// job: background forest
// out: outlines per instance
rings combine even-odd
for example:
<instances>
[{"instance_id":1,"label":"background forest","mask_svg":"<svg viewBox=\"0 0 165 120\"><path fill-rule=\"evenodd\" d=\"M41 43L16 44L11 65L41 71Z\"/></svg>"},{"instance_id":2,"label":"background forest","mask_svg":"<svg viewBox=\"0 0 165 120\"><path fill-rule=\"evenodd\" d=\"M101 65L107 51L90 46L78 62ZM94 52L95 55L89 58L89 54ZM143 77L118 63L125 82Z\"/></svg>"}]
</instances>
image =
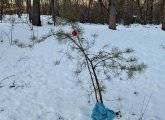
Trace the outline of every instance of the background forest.
<instances>
[{"instance_id":1,"label":"background forest","mask_svg":"<svg viewBox=\"0 0 165 120\"><path fill-rule=\"evenodd\" d=\"M2 19L4 14L17 14L20 18L22 13L29 13L29 20L32 20L34 26L35 25L41 25L39 16L41 15L39 14L46 15L52 15L54 22L56 17L62 17L68 19L75 19L83 23L87 22L90 23L99 23L103 24L107 23L109 24L109 28L114 29L116 29L116 25L115 22L127 25L135 23L146 24L161 24L164 20L165 22L165 18L163 18L163 13L165 14L165 10L163 11L164 5L165 7L165 2L162 0L32 0L0 0L0 19ZM165 25L163 25L161 29L165 29Z\"/></svg>"}]
</instances>

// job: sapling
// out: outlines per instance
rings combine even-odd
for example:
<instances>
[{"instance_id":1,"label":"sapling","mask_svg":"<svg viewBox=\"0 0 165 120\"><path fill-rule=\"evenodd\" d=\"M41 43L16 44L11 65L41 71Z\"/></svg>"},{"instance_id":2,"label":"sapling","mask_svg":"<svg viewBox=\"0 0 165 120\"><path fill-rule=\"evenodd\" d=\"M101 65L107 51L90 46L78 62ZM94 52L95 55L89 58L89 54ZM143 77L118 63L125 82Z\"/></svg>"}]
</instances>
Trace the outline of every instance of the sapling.
<instances>
[{"instance_id":1,"label":"sapling","mask_svg":"<svg viewBox=\"0 0 165 120\"><path fill-rule=\"evenodd\" d=\"M122 78L124 76L122 75L127 76L128 79L132 78L137 72L142 72L146 67L147 66L143 63L139 63L136 57L132 57L132 53L135 51L133 49L127 48L123 50L121 50L117 47L110 47L107 45L103 46L103 48L97 51L91 49L93 48L95 44L95 40L97 36L96 34L92 35L92 39L90 40L87 39L83 37L84 33L83 29L80 27L78 23L74 22L70 22L67 24L71 27L70 31L66 31L62 28L56 32L55 33L52 29L49 35L43 37L43 39L45 39L52 36L56 36L57 40L61 43L67 44L67 50L64 54L70 59L75 59L75 54L73 58L72 53L76 53L77 55L77 64L75 74L80 78L81 73L84 73L81 71L88 71L89 78L90 82L90 89L92 94L94 93L96 103L103 103L103 93L104 93L106 89L104 81L106 79L110 80L114 77L118 77ZM108 50L105 49L108 48Z\"/></svg>"},{"instance_id":2,"label":"sapling","mask_svg":"<svg viewBox=\"0 0 165 120\"><path fill-rule=\"evenodd\" d=\"M16 17L12 16L9 18L9 20L11 24L10 32L8 33L4 31L3 32L8 38L10 46L13 45L13 32L15 24L16 19L14 18Z\"/></svg>"}]
</instances>

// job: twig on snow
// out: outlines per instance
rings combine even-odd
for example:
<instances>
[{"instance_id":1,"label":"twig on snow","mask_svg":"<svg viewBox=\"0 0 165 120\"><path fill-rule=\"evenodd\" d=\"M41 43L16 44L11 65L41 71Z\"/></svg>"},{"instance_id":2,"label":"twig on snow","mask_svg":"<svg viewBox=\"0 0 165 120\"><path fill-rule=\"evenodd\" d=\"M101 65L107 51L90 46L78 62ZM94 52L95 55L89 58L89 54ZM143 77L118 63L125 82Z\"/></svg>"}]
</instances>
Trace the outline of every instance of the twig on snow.
<instances>
[{"instance_id":1,"label":"twig on snow","mask_svg":"<svg viewBox=\"0 0 165 120\"><path fill-rule=\"evenodd\" d=\"M4 78L1 80L0 81L3 81L10 78L16 76L14 75L10 75L12 76L8 76Z\"/></svg>"}]
</instances>

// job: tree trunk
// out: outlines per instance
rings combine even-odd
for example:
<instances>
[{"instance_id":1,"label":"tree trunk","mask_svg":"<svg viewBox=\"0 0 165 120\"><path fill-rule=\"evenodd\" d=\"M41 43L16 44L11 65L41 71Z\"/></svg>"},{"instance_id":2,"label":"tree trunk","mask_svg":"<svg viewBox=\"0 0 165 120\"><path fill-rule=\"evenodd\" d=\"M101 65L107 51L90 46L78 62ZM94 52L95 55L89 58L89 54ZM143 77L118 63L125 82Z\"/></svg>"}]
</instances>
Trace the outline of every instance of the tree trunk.
<instances>
[{"instance_id":1,"label":"tree trunk","mask_svg":"<svg viewBox=\"0 0 165 120\"><path fill-rule=\"evenodd\" d=\"M130 0L130 6L129 13L130 19L130 23L133 24L134 20L133 19L134 7L134 0Z\"/></svg>"},{"instance_id":2,"label":"tree trunk","mask_svg":"<svg viewBox=\"0 0 165 120\"><path fill-rule=\"evenodd\" d=\"M147 7L146 16L146 22L150 24L152 24L152 20L153 8L153 0L147 0L146 4L147 2L147 6L145 7Z\"/></svg>"},{"instance_id":3,"label":"tree trunk","mask_svg":"<svg viewBox=\"0 0 165 120\"><path fill-rule=\"evenodd\" d=\"M51 6L52 19L54 22L54 26L56 21L55 6L55 1L53 0L51 0L50 4Z\"/></svg>"},{"instance_id":4,"label":"tree trunk","mask_svg":"<svg viewBox=\"0 0 165 120\"><path fill-rule=\"evenodd\" d=\"M3 14L4 6L4 0L2 0L0 1L1 3L0 9L1 7L0 14L0 19L2 23Z\"/></svg>"},{"instance_id":5,"label":"tree trunk","mask_svg":"<svg viewBox=\"0 0 165 120\"><path fill-rule=\"evenodd\" d=\"M165 30L165 0L163 2L164 11L163 9L163 17L162 26L162 30Z\"/></svg>"},{"instance_id":6,"label":"tree trunk","mask_svg":"<svg viewBox=\"0 0 165 120\"><path fill-rule=\"evenodd\" d=\"M100 20L103 25L104 23L104 18L103 5L103 1L101 0L99 0L100 6L101 16L101 20Z\"/></svg>"},{"instance_id":7,"label":"tree trunk","mask_svg":"<svg viewBox=\"0 0 165 120\"><path fill-rule=\"evenodd\" d=\"M31 4L31 0L26 0L26 10L28 15L29 13L29 20L31 23L32 19L32 11Z\"/></svg>"},{"instance_id":8,"label":"tree trunk","mask_svg":"<svg viewBox=\"0 0 165 120\"><path fill-rule=\"evenodd\" d=\"M17 0L15 1L16 5L16 14L17 14L19 18L21 18L22 12L21 11L22 1L21 0Z\"/></svg>"},{"instance_id":9,"label":"tree trunk","mask_svg":"<svg viewBox=\"0 0 165 120\"><path fill-rule=\"evenodd\" d=\"M32 25L39 26L41 26L40 13L40 0L33 0L33 8L32 21Z\"/></svg>"},{"instance_id":10,"label":"tree trunk","mask_svg":"<svg viewBox=\"0 0 165 120\"><path fill-rule=\"evenodd\" d=\"M94 0L89 0L87 12L87 22L90 22L90 16L91 18L90 13L90 12L93 1Z\"/></svg>"},{"instance_id":11,"label":"tree trunk","mask_svg":"<svg viewBox=\"0 0 165 120\"><path fill-rule=\"evenodd\" d=\"M149 5L150 3L150 6L149 11L150 9L149 14L149 23L152 24L153 22L153 6L154 2L153 4L154 0L150 0Z\"/></svg>"},{"instance_id":12,"label":"tree trunk","mask_svg":"<svg viewBox=\"0 0 165 120\"><path fill-rule=\"evenodd\" d=\"M129 0L124 0L123 6L124 18L123 16L124 20L124 25L129 25L130 23L130 4Z\"/></svg>"},{"instance_id":13,"label":"tree trunk","mask_svg":"<svg viewBox=\"0 0 165 120\"><path fill-rule=\"evenodd\" d=\"M116 29L116 8L117 0L109 0L109 29L117 30Z\"/></svg>"},{"instance_id":14,"label":"tree trunk","mask_svg":"<svg viewBox=\"0 0 165 120\"><path fill-rule=\"evenodd\" d=\"M60 5L59 0L55 0L55 14L56 16L60 16L60 10L59 12L60 8L60 7L59 3Z\"/></svg>"},{"instance_id":15,"label":"tree trunk","mask_svg":"<svg viewBox=\"0 0 165 120\"><path fill-rule=\"evenodd\" d=\"M137 20L139 23L142 23L143 14L141 13L143 13L142 9L143 11L143 6L140 6L140 1L138 0L136 0L136 3L138 8L138 12L137 17L138 15Z\"/></svg>"}]
</instances>

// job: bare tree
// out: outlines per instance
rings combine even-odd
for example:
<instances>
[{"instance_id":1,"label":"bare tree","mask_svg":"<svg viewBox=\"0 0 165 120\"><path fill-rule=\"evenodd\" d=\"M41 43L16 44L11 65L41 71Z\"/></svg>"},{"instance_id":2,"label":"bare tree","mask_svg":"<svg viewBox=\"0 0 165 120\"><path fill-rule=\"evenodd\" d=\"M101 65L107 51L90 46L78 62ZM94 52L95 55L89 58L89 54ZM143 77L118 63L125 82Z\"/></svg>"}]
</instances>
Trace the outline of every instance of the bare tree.
<instances>
[{"instance_id":1,"label":"bare tree","mask_svg":"<svg viewBox=\"0 0 165 120\"><path fill-rule=\"evenodd\" d=\"M162 28L162 30L165 30L165 0L163 0L163 7L164 5L163 15Z\"/></svg>"},{"instance_id":2,"label":"bare tree","mask_svg":"<svg viewBox=\"0 0 165 120\"><path fill-rule=\"evenodd\" d=\"M117 30L116 29L116 10L117 0L109 0L109 29Z\"/></svg>"},{"instance_id":3,"label":"bare tree","mask_svg":"<svg viewBox=\"0 0 165 120\"><path fill-rule=\"evenodd\" d=\"M32 17L32 24L36 26L41 26L40 13L40 0L33 0L33 10L32 14L33 12Z\"/></svg>"}]
</instances>

